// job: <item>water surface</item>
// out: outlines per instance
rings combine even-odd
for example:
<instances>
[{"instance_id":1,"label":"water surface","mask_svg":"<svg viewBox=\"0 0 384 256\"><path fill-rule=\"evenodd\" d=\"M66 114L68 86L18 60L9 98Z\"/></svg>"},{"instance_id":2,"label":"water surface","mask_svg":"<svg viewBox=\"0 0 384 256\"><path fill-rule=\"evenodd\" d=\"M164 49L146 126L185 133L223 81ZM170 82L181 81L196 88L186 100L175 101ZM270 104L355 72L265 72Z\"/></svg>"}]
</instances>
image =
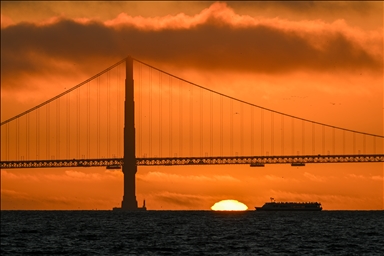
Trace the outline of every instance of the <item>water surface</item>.
<instances>
[{"instance_id":1,"label":"water surface","mask_svg":"<svg viewBox=\"0 0 384 256\"><path fill-rule=\"evenodd\" d=\"M333 211L311 212L258 212L254 211L238 212L189 211L114 212L110 211L1 211L1 255L40 254L120 255L134 254L139 255L297 255L383 255L384 247L384 211Z\"/></svg>"}]
</instances>

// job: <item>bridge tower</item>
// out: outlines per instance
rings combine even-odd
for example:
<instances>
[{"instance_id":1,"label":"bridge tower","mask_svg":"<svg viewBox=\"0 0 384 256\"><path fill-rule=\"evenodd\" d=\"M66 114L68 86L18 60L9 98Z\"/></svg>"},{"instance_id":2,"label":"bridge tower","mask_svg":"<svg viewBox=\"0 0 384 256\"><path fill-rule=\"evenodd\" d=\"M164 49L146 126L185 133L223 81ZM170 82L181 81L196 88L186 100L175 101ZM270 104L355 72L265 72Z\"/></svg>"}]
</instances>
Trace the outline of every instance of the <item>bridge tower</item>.
<instances>
[{"instance_id":1,"label":"bridge tower","mask_svg":"<svg viewBox=\"0 0 384 256\"><path fill-rule=\"evenodd\" d=\"M137 203L135 192L135 177L137 170L135 150L135 126L134 93L133 66L133 60L129 55L126 59L126 69L125 92L125 111L124 134L124 163L122 169L124 176L124 193L122 202L121 206L121 210L139 210Z\"/></svg>"}]
</instances>

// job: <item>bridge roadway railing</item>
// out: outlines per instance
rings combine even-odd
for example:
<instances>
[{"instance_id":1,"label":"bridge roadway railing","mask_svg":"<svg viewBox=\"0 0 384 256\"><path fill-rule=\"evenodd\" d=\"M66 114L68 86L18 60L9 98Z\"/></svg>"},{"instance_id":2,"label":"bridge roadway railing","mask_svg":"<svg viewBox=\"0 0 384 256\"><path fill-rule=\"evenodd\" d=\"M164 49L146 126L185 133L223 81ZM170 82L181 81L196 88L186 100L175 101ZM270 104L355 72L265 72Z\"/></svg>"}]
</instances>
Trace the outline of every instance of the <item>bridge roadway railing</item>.
<instances>
[{"instance_id":1,"label":"bridge roadway railing","mask_svg":"<svg viewBox=\"0 0 384 256\"><path fill-rule=\"evenodd\" d=\"M246 164L255 167L263 166L269 164L290 164L293 166L302 166L306 164L343 163L365 163L384 162L384 154L361 154L357 155L329 155L277 156L242 156L220 157L183 157L161 158L136 158L137 166L159 166L182 165L229 165ZM70 167L106 167L109 169L120 169L124 163L122 158L110 158L106 159L79 159L57 160L3 161L0 162L0 169L33 168L47 168Z\"/></svg>"}]
</instances>

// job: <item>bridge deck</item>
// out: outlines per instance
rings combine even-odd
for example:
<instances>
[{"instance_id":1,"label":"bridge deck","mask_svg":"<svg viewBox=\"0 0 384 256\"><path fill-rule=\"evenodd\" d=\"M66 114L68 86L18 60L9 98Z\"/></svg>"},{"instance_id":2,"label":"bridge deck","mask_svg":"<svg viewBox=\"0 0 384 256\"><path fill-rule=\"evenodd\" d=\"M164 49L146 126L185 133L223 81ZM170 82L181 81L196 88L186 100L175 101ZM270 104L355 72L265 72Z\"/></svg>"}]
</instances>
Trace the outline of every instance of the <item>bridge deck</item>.
<instances>
[{"instance_id":1,"label":"bridge deck","mask_svg":"<svg viewBox=\"0 0 384 256\"><path fill-rule=\"evenodd\" d=\"M365 163L384 162L384 154L361 154L357 155L315 155L293 156L247 156L225 157L184 157L162 158L136 158L137 166L161 166L184 165L227 165L246 164L252 166L263 166L269 164L290 164L294 166L302 166L306 164L327 163ZM0 161L0 169L23 168L46 168L69 167L108 167L112 169L118 169L124 163L122 158L110 158L106 159L78 159L56 160L43 160L21 161Z\"/></svg>"}]
</instances>

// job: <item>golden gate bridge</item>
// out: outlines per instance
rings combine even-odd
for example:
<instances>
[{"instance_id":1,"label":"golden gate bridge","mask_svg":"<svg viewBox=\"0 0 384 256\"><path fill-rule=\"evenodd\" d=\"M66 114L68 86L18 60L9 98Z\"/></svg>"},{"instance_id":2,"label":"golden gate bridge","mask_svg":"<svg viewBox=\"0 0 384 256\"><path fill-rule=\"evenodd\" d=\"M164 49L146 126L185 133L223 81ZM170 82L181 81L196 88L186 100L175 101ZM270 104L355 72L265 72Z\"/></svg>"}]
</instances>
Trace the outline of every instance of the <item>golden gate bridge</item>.
<instances>
[{"instance_id":1,"label":"golden gate bridge","mask_svg":"<svg viewBox=\"0 0 384 256\"><path fill-rule=\"evenodd\" d=\"M173 165L197 165L246 164L252 167L262 167L268 164L290 164L294 166L317 163L363 163L384 162L383 146L384 136L335 126L302 118L259 106L199 85L176 76L131 57L127 57L85 81L58 95L20 114L1 122L1 169L18 168L95 167L105 167L111 169L123 169L124 177L124 195L121 209L130 210L138 209L135 194L135 176L138 166Z\"/></svg>"}]
</instances>

